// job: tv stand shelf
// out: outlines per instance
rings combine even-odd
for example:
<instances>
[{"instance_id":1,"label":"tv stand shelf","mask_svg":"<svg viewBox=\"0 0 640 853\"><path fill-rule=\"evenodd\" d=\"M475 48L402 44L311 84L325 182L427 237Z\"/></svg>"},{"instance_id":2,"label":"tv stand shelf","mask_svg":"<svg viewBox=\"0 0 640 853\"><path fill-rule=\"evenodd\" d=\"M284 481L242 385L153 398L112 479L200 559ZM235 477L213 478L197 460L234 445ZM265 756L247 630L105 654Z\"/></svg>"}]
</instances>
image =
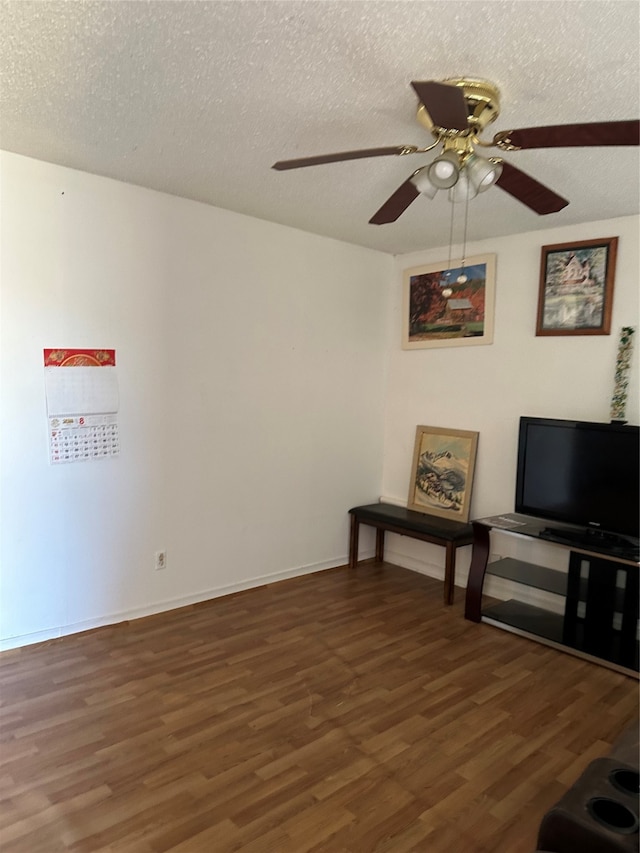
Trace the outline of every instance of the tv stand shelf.
<instances>
[{"instance_id":1,"label":"tv stand shelf","mask_svg":"<svg viewBox=\"0 0 640 853\"><path fill-rule=\"evenodd\" d=\"M635 560L605 553L603 546L593 551L548 539L544 534L545 524L542 520L516 514L508 514L472 522L474 538L471 564L466 595L465 618L477 622L484 622L547 644L637 677L639 668L638 623L639 563ZM539 540L550 546L568 551L568 570L564 571L508 557L488 563L491 546L491 533L493 529L530 540ZM513 583L513 598L495 603L483 602L483 588L486 574ZM527 598L526 588L558 596L564 604L562 613L518 599L518 595Z\"/></svg>"},{"instance_id":2,"label":"tv stand shelf","mask_svg":"<svg viewBox=\"0 0 640 853\"><path fill-rule=\"evenodd\" d=\"M535 639L545 639L559 645L563 643L563 617L548 610L513 599L489 607L484 612L482 621L501 627L516 629L521 632L535 635Z\"/></svg>"},{"instance_id":3,"label":"tv stand shelf","mask_svg":"<svg viewBox=\"0 0 640 853\"><path fill-rule=\"evenodd\" d=\"M503 558L488 565L487 570L492 575L528 586L554 593L562 596L566 596L567 576L555 570L513 558Z\"/></svg>"}]
</instances>

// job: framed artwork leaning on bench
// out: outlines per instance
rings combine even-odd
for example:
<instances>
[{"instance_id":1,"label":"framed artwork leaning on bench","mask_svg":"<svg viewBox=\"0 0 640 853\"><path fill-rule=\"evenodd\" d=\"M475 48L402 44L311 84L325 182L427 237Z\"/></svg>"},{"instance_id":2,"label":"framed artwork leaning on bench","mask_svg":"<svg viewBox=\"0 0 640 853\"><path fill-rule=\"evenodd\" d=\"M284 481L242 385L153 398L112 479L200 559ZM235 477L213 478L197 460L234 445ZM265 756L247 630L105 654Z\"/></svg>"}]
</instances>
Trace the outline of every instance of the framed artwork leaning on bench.
<instances>
[{"instance_id":1,"label":"framed artwork leaning on bench","mask_svg":"<svg viewBox=\"0 0 640 853\"><path fill-rule=\"evenodd\" d=\"M407 505L409 509L452 520L466 523L469 519L471 495L479 432L428 426L417 426Z\"/></svg>"}]
</instances>

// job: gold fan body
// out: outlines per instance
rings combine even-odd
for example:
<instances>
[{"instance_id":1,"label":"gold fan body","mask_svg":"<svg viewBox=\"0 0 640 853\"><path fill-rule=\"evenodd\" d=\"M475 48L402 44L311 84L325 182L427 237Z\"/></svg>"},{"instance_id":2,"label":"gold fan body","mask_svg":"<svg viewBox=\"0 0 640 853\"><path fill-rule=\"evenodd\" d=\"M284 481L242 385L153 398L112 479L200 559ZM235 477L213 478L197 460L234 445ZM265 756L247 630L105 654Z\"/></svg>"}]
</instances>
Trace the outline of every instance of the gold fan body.
<instances>
[{"instance_id":1,"label":"gold fan body","mask_svg":"<svg viewBox=\"0 0 640 853\"><path fill-rule=\"evenodd\" d=\"M425 106L420 104L417 110L417 119L438 141L443 143L443 151L451 150L457 153L462 163L474 152L474 144L479 141L477 137L487 125L495 121L500 112L500 93L498 87L489 81L472 78L448 78L441 82L462 88L468 115L468 129L462 130L440 127L434 123Z\"/></svg>"},{"instance_id":2,"label":"gold fan body","mask_svg":"<svg viewBox=\"0 0 640 853\"><path fill-rule=\"evenodd\" d=\"M435 136L440 136L444 133L456 136L470 133L475 136L482 132L485 127L496 120L500 113L500 93L498 87L489 81L471 78L449 78L441 81L446 84L456 86L462 89L468 112L468 130L464 131L441 128L434 124L427 110L422 104L418 106L417 115L418 121Z\"/></svg>"}]
</instances>

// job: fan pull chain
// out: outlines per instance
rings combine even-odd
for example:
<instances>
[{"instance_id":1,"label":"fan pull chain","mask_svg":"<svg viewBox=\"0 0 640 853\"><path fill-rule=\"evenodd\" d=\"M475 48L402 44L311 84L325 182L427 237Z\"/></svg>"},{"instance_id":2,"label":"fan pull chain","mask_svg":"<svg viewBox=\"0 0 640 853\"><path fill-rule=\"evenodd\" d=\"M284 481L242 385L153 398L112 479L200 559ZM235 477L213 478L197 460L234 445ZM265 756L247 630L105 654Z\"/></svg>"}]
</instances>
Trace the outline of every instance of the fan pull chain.
<instances>
[{"instance_id":1,"label":"fan pull chain","mask_svg":"<svg viewBox=\"0 0 640 853\"><path fill-rule=\"evenodd\" d=\"M455 207L453 203L451 205L450 232L449 235L449 245L447 267L445 276L445 280L443 284L448 287L450 285L449 278L451 274L452 245L453 236L454 220L454 213Z\"/></svg>"},{"instance_id":2,"label":"fan pull chain","mask_svg":"<svg viewBox=\"0 0 640 853\"><path fill-rule=\"evenodd\" d=\"M457 277L457 282L462 284L466 282L467 278L464 272L465 267L467 234L469 198L469 185L467 182L467 190L465 206L464 233L463 231L463 248L462 255L461 274Z\"/></svg>"}]
</instances>

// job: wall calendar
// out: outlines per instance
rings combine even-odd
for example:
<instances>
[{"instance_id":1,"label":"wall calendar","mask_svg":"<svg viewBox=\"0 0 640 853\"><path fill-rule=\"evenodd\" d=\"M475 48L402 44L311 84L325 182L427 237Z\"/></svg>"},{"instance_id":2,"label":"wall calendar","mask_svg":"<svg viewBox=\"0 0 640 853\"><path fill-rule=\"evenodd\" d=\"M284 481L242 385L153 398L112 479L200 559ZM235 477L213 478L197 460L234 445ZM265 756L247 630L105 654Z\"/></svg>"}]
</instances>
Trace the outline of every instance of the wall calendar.
<instances>
[{"instance_id":1,"label":"wall calendar","mask_svg":"<svg viewBox=\"0 0 640 853\"><path fill-rule=\"evenodd\" d=\"M48 423L50 464L56 464L96 460L118 455L120 449L117 416L119 401L115 349L44 349L45 383Z\"/></svg>"}]
</instances>

